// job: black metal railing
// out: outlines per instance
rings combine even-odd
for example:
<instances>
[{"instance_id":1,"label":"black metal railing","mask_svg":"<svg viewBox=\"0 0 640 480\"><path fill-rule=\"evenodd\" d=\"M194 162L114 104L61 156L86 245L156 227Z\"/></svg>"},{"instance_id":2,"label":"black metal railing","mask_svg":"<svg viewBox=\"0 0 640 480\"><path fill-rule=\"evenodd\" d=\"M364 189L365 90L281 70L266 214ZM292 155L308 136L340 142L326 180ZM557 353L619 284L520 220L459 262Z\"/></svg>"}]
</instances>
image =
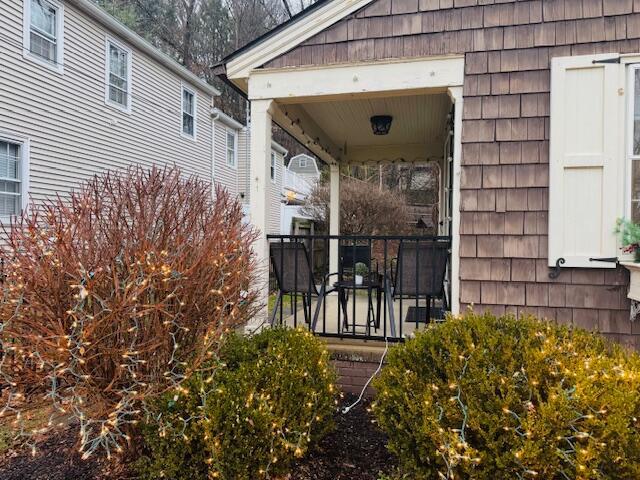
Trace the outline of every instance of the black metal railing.
<instances>
[{"instance_id":1,"label":"black metal railing","mask_svg":"<svg viewBox=\"0 0 640 480\"><path fill-rule=\"evenodd\" d=\"M271 323L296 327L302 325L319 335L329 337L369 339L399 341L432 321L443 318L450 306L450 237L422 236L270 235L270 319Z\"/></svg>"}]
</instances>

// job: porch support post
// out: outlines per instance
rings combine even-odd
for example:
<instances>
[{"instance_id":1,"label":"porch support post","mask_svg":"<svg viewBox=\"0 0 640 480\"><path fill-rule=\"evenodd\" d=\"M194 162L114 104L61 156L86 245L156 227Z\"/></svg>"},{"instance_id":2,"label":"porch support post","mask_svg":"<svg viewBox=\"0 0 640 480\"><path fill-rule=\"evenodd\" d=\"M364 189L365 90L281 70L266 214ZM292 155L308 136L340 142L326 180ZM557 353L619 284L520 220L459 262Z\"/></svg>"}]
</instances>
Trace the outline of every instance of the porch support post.
<instances>
[{"instance_id":1,"label":"porch support post","mask_svg":"<svg viewBox=\"0 0 640 480\"><path fill-rule=\"evenodd\" d=\"M250 187L249 212L250 222L260 233L254 245L257 258L258 271L256 277L258 293L258 303L261 307L252 323L254 328L260 325L268 318L269 268L269 246L267 241L269 210L274 207L269 203L270 169L270 161L272 134L272 111L274 104L272 99L251 101L250 134Z\"/></svg>"},{"instance_id":2,"label":"porch support post","mask_svg":"<svg viewBox=\"0 0 640 480\"><path fill-rule=\"evenodd\" d=\"M452 218L450 235L452 239L451 264L451 310L454 315L460 313L460 278L459 274L460 266L460 188L461 166L462 132L463 90L462 85L455 87L449 87L448 93L454 104L454 130L452 150L453 162L453 175L452 208L450 214Z\"/></svg>"},{"instance_id":3,"label":"porch support post","mask_svg":"<svg viewBox=\"0 0 640 480\"><path fill-rule=\"evenodd\" d=\"M332 163L330 166L330 212L329 235L340 235L340 172L338 163ZM329 243L329 267L330 273L338 272L339 262L339 240L331 240Z\"/></svg>"}]
</instances>

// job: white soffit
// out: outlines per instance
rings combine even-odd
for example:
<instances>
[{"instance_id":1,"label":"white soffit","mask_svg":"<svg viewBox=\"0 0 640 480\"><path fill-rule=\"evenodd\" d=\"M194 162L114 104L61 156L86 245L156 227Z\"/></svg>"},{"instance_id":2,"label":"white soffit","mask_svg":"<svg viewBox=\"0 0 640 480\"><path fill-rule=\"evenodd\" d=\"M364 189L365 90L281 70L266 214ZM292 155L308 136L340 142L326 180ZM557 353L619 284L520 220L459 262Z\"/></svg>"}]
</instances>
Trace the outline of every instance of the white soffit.
<instances>
[{"instance_id":1,"label":"white soffit","mask_svg":"<svg viewBox=\"0 0 640 480\"><path fill-rule=\"evenodd\" d=\"M301 105L304 109L323 131L339 146L346 144L349 148L368 146L375 146L443 143L447 115L451 109L451 100L446 93L429 95L380 97L363 99L323 102L315 102ZM391 115L393 118L389 135L379 136L373 134L370 119L373 115Z\"/></svg>"}]
</instances>

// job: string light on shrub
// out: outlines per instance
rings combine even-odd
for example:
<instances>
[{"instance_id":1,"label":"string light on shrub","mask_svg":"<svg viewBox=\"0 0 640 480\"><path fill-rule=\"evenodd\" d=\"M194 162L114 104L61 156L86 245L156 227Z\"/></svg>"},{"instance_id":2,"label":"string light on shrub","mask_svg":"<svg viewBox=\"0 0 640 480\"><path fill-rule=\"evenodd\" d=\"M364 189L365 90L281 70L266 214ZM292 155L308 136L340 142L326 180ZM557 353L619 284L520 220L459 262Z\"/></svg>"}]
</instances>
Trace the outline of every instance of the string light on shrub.
<instances>
[{"instance_id":1,"label":"string light on shrub","mask_svg":"<svg viewBox=\"0 0 640 480\"><path fill-rule=\"evenodd\" d=\"M429 330L418 339L407 343L402 354L398 353L375 385L382 393L372 407L378 421L390 435L390 447L423 476L443 479L484 477L499 473L520 480L540 478L586 479L591 478L637 478L640 468L632 459L638 455L638 445L620 425L637 426L636 420L640 401L640 358L585 332L568 330L529 319L508 319L470 313L460 319L451 319L436 330ZM424 421L397 425L395 413L414 408L416 398L420 398L420 413L424 415ZM413 460L414 451L433 451L431 463L416 465ZM403 451L397 447L413 443L418 450ZM608 440L614 438L615 448Z\"/></svg>"},{"instance_id":2,"label":"string light on shrub","mask_svg":"<svg viewBox=\"0 0 640 480\"><path fill-rule=\"evenodd\" d=\"M35 432L26 430L21 410L29 403L23 394L38 385L45 390L38 392L52 407L46 430L76 420L83 459L102 451L108 458L128 447L130 430L143 416L149 402L168 389L178 389L215 351L224 330L241 324L253 314L253 255L250 248L257 234L242 224L242 208L224 190L217 188L212 202L210 185L195 178L187 178L174 168L145 170L134 167L121 175L110 173L95 178L65 201L58 198L31 210L10 229L2 257L14 259L6 263L0 310L0 349L9 353L0 359L0 381L8 390L1 413L15 416L16 430L26 443L35 448ZM212 296L205 293L213 289L219 294Z\"/></svg>"}]
</instances>

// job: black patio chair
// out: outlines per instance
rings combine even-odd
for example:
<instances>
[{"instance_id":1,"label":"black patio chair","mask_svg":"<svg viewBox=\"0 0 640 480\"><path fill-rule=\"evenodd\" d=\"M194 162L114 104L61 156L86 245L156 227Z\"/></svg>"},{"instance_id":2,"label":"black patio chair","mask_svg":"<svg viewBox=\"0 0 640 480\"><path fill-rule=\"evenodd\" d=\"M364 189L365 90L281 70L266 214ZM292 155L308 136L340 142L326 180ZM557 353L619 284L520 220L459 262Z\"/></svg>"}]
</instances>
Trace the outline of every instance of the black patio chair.
<instances>
[{"instance_id":1,"label":"black patio chair","mask_svg":"<svg viewBox=\"0 0 640 480\"><path fill-rule=\"evenodd\" d=\"M275 324L277 311L281 304L283 296L287 294L302 295L305 321L308 325L310 321L309 315L312 297L316 296L318 300L311 327L314 331L322 303L327 295L337 289L327 287L329 278L339 273L331 273L324 276L319 291L314 279L311 258L305 244L301 242L275 242L270 244L270 260L279 290L275 305L271 317L271 325Z\"/></svg>"},{"instance_id":2,"label":"black patio chair","mask_svg":"<svg viewBox=\"0 0 640 480\"><path fill-rule=\"evenodd\" d=\"M398 256L391 268L391 279L385 279L385 295L391 300L387 302L391 324L392 334L395 334L395 316L393 306L395 300L400 298L414 299L418 300L422 298L426 299L426 321L429 322L431 317L431 303L433 299L442 298L443 302L446 302L444 282L448 261L450 243L446 241L428 240L430 241L405 241L400 243L398 250ZM415 311L416 318L419 312Z\"/></svg>"}]
</instances>

